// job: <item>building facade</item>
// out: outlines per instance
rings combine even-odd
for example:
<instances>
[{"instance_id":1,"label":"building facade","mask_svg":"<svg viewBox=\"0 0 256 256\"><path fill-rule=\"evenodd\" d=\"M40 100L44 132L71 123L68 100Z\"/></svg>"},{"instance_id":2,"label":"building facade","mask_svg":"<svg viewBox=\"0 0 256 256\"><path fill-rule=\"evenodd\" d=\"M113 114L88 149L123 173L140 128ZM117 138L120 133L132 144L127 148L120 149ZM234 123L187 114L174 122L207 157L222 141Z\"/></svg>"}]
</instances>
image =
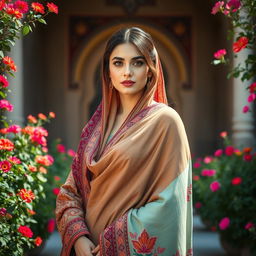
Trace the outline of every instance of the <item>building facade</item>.
<instances>
[{"instance_id":1,"label":"building facade","mask_svg":"<svg viewBox=\"0 0 256 256\"><path fill-rule=\"evenodd\" d=\"M238 145L254 146L254 135L255 127L253 114L242 114L242 107L246 102L246 94L240 81L226 78L229 68L224 66L215 66L211 64L214 52L221 48L232 49L232 42L226 40L228 25L227 20L221 15L211 15L211 8L215 2L202 0L137 0L91 0L83 1L79 0L69 1L63 1L59 3L59 16L52 15L47 20L48 26L41 25L32 33L24 38L13 51L13 56L20 68L19 76L13 82L15 88L12 101L17 109L12 114L13 119L20 121L28 114L46 113L53 110L58 117L49 125L50 139L61 138L64 144L76 149L82 129L99 103L101 95L100 64L106 41L110 35L118 29L125 26L138 26L150 33L155 41L163 66L167 93L170 105L176 109L181 116L185 125L193 155L198 156L212 153L216 147L220 146L219 133L224 130L233 135L234 142Z\"/></svg>"}]
</instances>

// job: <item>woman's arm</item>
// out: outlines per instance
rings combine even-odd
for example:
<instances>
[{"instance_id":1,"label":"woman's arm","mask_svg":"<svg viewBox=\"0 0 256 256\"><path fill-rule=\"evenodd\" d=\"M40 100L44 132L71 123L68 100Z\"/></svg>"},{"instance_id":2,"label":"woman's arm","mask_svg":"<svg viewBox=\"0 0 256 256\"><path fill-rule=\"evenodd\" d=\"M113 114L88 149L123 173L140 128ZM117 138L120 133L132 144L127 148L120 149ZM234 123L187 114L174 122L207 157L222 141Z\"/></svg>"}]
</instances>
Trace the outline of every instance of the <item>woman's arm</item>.
<instances>
[{"instance_id":1,"label":"woman's arm","mask_svg":"<svg viewBox=\"0 0 256 256\"><path fill-rule=\"evenodd\" d=\"M80 237L85 235L89 236L90 234L88 229L86 225L85 218L84 219L85 214L83 206L83 202L81 196L78 191L73 177L72 171L71 171L64 185L61 186L60 192L57 197L56 204L56 220L58 229L61 235L62 239L63 246L61 254L63 256L70 256L72 248L76 240Z\"/></svg>"}]
</instances>

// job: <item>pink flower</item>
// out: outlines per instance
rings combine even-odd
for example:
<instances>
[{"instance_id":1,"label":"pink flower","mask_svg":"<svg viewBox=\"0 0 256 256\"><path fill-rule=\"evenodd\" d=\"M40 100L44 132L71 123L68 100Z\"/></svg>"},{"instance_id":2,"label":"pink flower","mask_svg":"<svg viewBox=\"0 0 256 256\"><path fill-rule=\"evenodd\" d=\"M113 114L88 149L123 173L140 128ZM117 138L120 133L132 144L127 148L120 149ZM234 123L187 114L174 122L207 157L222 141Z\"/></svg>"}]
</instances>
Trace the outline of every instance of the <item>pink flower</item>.
<instances>
[{"instance_id":1,"label":"pink flower","mask_svg":"<svg viewBox=\"0 0 256 256\"><path fill-rule=\"evenodd\" d=\"M2 86L4 88L8 87L9 84L8 81L4 76L0 75L0 86Z\"/></svg>"},{"instance_id":2,"label":"pink flower","mask_svg":"<svg viewBox=\"0 0 256 256\"><path fill-rule=\"evenodd\" d=\"M252 155L250 154L245 154L243 157L244 161L250 162L252 159Z\"/></svg>"},{"instance_id":3,"label":"pink flower","mask_svg":"<svg viewBox=\"0 0 256 256\"><path fill-rule=\"evenodd\" d=\"M223 230L227 229L230 224L230 219L227 217L224 218L220 220L222 221L219 222L219 226L221 230Z\"/></svg>"},{"instance_id":4,"label":"pink flower","mask_svg":"<svg viewBox=\"0 0 256 256\"><path fill-rule=\"evenodd\" d=\"M29 9L28 6L27 2L19 0L14 3L14 7L20 11L22 13L26 13L28 10Z\"/></svg>"},{"instance_id":5,"label":"pink flower","mask_svg":"<svg viewBox=\"0 0 256 256\"><path fill-rule=\"evenodd\" d=\"M193 178L194 181L197 181L201 178L197 175L194 175Z\"/></svg>"},{"instance_id":6,"label":"pink flower","mask_svg":"<svg viewBox=\"0 0 256 256\"><path fill-rule=\"evenodd\" d=\"M211 14L215 14L214 15L220 11L224 4L224 1L218 1L218 3L217 1L212 9Z\"/></svg>"},{"instance_id":7,"label":"pink flower","mask_svg":"<svg viewBox=\"0 0 256 256\"><path fill-rule=\"evenodd\" d=\"M213 158L210 156L206 156L204 159L204 163L208 164L208 163L212 162Z\"/></svg>"},{"instance_id":8,"label":"pink flower","mask_svg":"<svg viewBox=\"0 0 256 256\"><path fill-rule=\"evenodd\" d=\"M3 161L1 161L0 164L0 170L1 170L6 173L7 172L9 172L12 166L12 165L9 161L5 160Z\"/></svg>"},{"instance_id":9,"label":"pink flower","mask_svg":"<svg viewBox=\"0 0 256 256\"><path fill-rule=\"evenodd\" d=\"M233 186L234 185L238 185L242 183L242 179L240 177L236 177L234 178L233 178L231 182Z\"/></svg>"},{"instance_id":10,"label":"pink flower","mask_svg":"<svg viewBox=\"0 0 256 256\"><path fill-rule=\"evenodd\" d=\"M219 149L215 151L214 155L215 157L219 157L223 154L223 150L221 149Z\"/></svg>"},{"instance_id":11,"label":"pink flower","mask_svg":"<svg viewBox=\"0 0 256 256\"><path fill-rule=\"evenodd\" d=\"M57 144L56 147L58 152L61 153L65 153L65 146L61 144Z\"/></svg>"},{"instance_id":12,"label":"pink flower","mask_svg":"<svg viewBox=\"0 0 256 256\"><path fill-rule=\"evenodd\" d=\"M47 226L47 230L50 234L51 233L55 230L55 219L51 218L53 219L49 219Z\"/></svg>"},{"instance_id":13,"label":"pink flower","mask_svg":"<svg viewBox=\"0 0 256 256\"><path fill-rule=\"evenodd\" d=\"M33 132L31 136L30 137L31 141L39 144L43 146L46 146L47 144L46 138L44 137L48 136L48 134L47 130L42 127L35 127L33 130Z\"/></svg>"},{"instance_id":14,"label":"pink flower","mask_svg":"<svg viewBox=\"0 0 256 256\"><path fill-rule=\"evenodd\" d=\"M53 188L53 190L52 190L55 195L58 195L60 191L60 188Z\"/></svg>"},{"instance_id":15,"label":"pink flower","mask_svg":"<svg viewBox=\"0 0 256 256\"><path fill-rule=\"evenodd\" d=\"M220 183L218 181L214 181L210 184L210 188L212 192L215 192L220 189Z\"/></svg>"},{"instance_id":16,"label":"pink flower","mask_svg":"<svg viewBox=\"0 0 256 256\"><path fill-rule=\"evenodd\" d=\"M0 216L5 216L7 212L6 208L0 208Z\"/></svg>"},{"instance_id":17,"label":"pink flower","mask_svg":"<svg viewBox=\"0 0 256 256\"><path fill-rule=\"evenodd\" d=\"M195 162L193 166L195 168L200 168L201 165L200 162Z\"/></svg>"},{"instance_id":18,"label":"pink flower","mask_svg":"<svg viewBox=\"0 0 256 256\"><path fill-rule=\"evenodd\" d=\"M9 126L7 129L8 132L11 133L16 133L14 134L21 132L21 127L18 125L11 125L13 126Z\"/></svg>"},{"instance_id":19,"label":"pink flower","mask_svg":"<svg viewBox=\"0 0 256 256\"><path fill-rule=\"evenodd\" d=\"M216 170L212 169L206 169L202 170L201 174L202 176L206 176L210 177L215 175L216 174Z\"/></svg>"},{"instance_id":20,"label":"pink flower","mask_svg":"<svg viewBox=\"0 0 256 256\"><path fill-rule=\"evenodd\" d=\"M227 146L225 149L225 153L228 157L229 156L233 155L234 151L234 147L232 146Z\"/></svg>"},{"instance_id":21,"label":"pink flower","mask_svg":"<svg viewBox=\"0 0 256 256\"><path fill-rule=\"evenodd\" d=\"M250 94L251 93L256 93L256 82L252 83L249 87Z\"/></svg>"},{"instance_id":22,"label":"pink flower","mask_svg":"<svg viewBox=\"0 0 256 256\"><path fill-rule=\"evenodd\" d=\"M76 154L77 153L73 150L71 149L70 148L67 152L68 155L72 157L74 157Z\"/></svg>"},{"instance_id":23,"label":"pink flower","mask_svg":"<svg viewBox=\"0 0 256 256\"><path fill-rule=\"evenodd\" d=\"M249 229L254 227L254 224L252 222L248 222L245 226L244 228L247 230L249 230Z\"/></svg>"},{"instance_id":24,"label":"pink flower","mask_svg":"<svg viewBox=\"0 0 256 256\"><path fill-rule=\"evenodd\" d=\"M15 164L20 164L21 163L20 159L14 156L12 156L8 158L9 161Z\"/></svg>"},{"instance_id":25,"label":"pink flower","mask_svg":"<svg viewBox=\"0 0 256 256\"><path fill-rule=\"evenodd\" d=\"M223 59L226 54L227 53L225 49L222 49L218 50L218 51L214 53L214 57L217 59Z\"/></svg>"},{"instance_id":26,"label":"pink flower","mask_svg":"<svg viewBox=\"0 0 256 256\"><path fill-rule=\"evenodd\" d=\"M0 101L0 109L4 109L10 112L13 111L13 105L8 102L10 101L3 99L1 100Z\"/></svg>"},{"instance_id":27,"label":"pink flower","mask_svg":"<svg viewBox=\"0 0 256 256\"><path fill-rule=\"evenodd\" d=\"M227 137L227 132L226 131L223 131L220 133L220 137L225 138Z\"/></svg>"},{"instance_id":28,"label":"pink flower","mask_svg":"<svg viewBox=\"0 0 256 256\"><path fill-rule=\"evenodd\" d=\"M237 11L237 8L238 10L241 6L241 4L240 0L230 0L229 2L228 0L227 7L228 8L233 9L233 12Z\"/></svg>"},{"instance_id":29,"label":"pink flower","mask_svg":"<svg viewBox=\"0 0 256 256\"><path fill-rule=\"evenodd\" d=\"M247 113L249 110L249 106L247 105L246 104L243 108L243 113Z\"/></svg>"},{"instance_id":30,"label":"pink flower","mask_svg":"<svg viewBox=\"0 0 256 256\"><path fill-rule=\"evenodd\" d=\"M202 203L200 202L196 202L195 204L195 208L197 208L198 209L202 207Z\"/></svg>"},{"instance_id":31,"label":"pink flower","mask_svg":"<svg viewBox=\"0 0 256 256\"><path fill-rule=\"evenodd\" d=\"M253 102L256 98L256 93L253 93L249 95L247 101L249 102Z\"/></svg>"}]
</instances>

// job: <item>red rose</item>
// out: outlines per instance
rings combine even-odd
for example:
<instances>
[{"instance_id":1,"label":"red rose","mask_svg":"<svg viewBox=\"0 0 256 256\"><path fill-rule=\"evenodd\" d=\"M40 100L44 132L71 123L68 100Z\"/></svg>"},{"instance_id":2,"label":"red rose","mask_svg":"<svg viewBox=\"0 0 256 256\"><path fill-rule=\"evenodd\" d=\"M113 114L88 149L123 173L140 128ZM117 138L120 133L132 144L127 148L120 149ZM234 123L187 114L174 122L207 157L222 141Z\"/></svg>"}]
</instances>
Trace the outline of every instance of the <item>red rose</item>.
<instances>
[{"instance_id":1,"label":"red rose","mask_svg":"<svg viewBox=\"0 0 256 256\"><path fill-rule=\"evenodd\" d=\"M234 185L238 185L242 183L242 179L240 177L236 177L234 178L233 178L231 182L233 186Z\"/></svg>"},{"instance_id":2,"label":"red rose","mask_svg":"<svg viewBox=\"0 0 256 256\"><path fill-rule=\"evenodd\" d=\"M22 235L23 236L30 238L33 236L33 232L32 231L29 227L25 226L20 226L18 229L18 233L19 231Z\"/></svg>"},{"instance_id":3,"label":"red rose","mask_svg":"<svg viewBox=\"0 0 256 256\"><path fill-rule=\"evenodd\" d=\"M60 188L53 188L53 190L52 190L55 195L58 195L60 191Z\"/></svg>"},{"instance_id":4,"label":"red rose","mask_svg":"<svg viewBox=\"0 0 256 256\"><path fill-rule=\"evenodd\" d=\"M50 234L51 233L55 230L55 219L49 219L47 226L47 230Z\"/></svg>"},{"instance_id":5,"label":"red rose","mask_svg":"<svg viewBox=\"0 0 256 256\"><path fill-rule=\"evenodd\" d=\"M249 41L247 37L242 37L239 39L234 43L233 44L233 50L235 53L239 52L246 47Z\"/></svg>"},{"instance_id":6,"label":"red rose","mask_svg":"<svg viewBox=\"0 0 256 256\"><path fill-rule=\"evenodd\" d=\"M43 241L41 237L39 237L39 236L35 238L34 242L36 246L40 246L42 242Z\"/></svg>"}]
</instances>

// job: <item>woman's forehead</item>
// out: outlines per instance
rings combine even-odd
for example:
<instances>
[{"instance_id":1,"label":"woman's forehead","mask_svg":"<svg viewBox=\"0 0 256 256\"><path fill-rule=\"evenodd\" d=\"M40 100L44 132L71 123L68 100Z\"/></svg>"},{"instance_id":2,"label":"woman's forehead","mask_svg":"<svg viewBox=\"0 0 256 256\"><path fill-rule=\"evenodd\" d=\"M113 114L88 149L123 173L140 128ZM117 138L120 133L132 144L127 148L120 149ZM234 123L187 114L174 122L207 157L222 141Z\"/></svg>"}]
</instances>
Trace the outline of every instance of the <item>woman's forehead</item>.
<instances>
[{"instance_id":1,"label":"woman's forehead","mask_svg":"<svg viewBox=\"0 0 256 256\"><path fill-rule=\"evenodd\" d=\"M113 50L110 56L110 59L117 57L125 59L129 59L140 56L143 56L139 51L136 46L135 46L131 43L124 43L116 46Z\"/></svg>"}]
</instances>

